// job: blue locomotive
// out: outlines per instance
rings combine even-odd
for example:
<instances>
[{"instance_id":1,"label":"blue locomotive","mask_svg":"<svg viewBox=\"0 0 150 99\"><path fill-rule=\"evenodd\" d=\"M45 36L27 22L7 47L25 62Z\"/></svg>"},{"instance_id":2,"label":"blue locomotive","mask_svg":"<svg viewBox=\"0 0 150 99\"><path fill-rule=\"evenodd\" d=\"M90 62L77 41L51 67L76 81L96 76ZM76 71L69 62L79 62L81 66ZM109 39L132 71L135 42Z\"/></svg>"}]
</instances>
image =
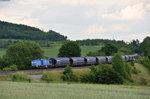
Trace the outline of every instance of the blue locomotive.
<instances>
[{"instance_id":1,"label":"blue locomotive","mask_svg":"<svg viewBox=\"0 0 150 99\"><path fill-rule=\"evenodd\" d=\"M33 60L31 62L32 68L48 68L48 66L52 66L52 64L51 60L46 59L42 58L37 58L39 59Z\"/></svg>"},{"instance_id":2,"label":"blue locomotive","mask_svg":"<svg viewBox=\"0 0 150 99\"><path fill-rule=\"evenodd\" d=\"M31 61L32 68L43 68L58 67L63 67L68 65L73 66L84 66L93 65L97 65L101 63L105 64L103 63L111 64L113 56L99 56L95 57L63 57L53 58L47 59L41 58L34 60ZM138 59L138 54L133 54L135 55L126 55L122 56L123 60L127 61L127 62L131 61L135 61L133 60Z\"/></svg>"}]
</instances>

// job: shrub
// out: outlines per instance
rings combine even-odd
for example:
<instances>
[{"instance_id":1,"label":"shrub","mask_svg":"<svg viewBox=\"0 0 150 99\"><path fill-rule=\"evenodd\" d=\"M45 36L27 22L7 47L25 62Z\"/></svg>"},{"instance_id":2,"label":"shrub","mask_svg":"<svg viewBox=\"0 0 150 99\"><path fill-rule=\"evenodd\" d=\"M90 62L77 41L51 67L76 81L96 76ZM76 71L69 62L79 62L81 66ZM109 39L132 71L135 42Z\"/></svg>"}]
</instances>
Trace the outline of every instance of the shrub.
<instances>
[{"instance_id":1,"label":"shrub","mask_svg":"<svg viewBox=\"0 0 150 99\"><path fill-rule=\"evenodd\" d=\"M81 82L87 82L94 83L109 84L123 84L123 79L113 68L108 65L101 65L103 64L99 65L98 67L91 66L90 69L91 70L89 74L82 75L81 78Z\"/></svg>"},{"instance_id":2,"label":"shrub","mask_svg":"<svg viewBox=\"0 0 150 99\"><path fill-rule=\"evenodd\" d=\"M121 76L113 69L108 65L100 65L102 66L98 66L96 70L95 76L95 80L97 83L108 84L123 84L123 80Z\"/></svg>"},{"instance_id":3,"label":"shrub","mask_svg":"<svg viewBox=\"0 0 150 99\"><path fill-rule=\"evenodd\" d=\"M73 74L72 69L70 66L68 66L64 69L63 74L61 77L63 81L77 81L77 79L75 75Z\"/></svg>"},{"instance_id":4,"label":"shrub","mask_svg":"<svg viewBox=\"0 0 150 99\"><path fill-rule=\"evenodd\" d=\"M94 66L90 66L90 72L87 73L80 76L80 77L81 82L88 83L86 82L91 83L96 83L95 79L95 75L96 69Z\"/></svg>"},{"instance_id":5,"label":"shrub","mask_svg":"<svg viewBox=\"0 0 150 99\"><path fill-rule=\"evenodd\" d=\"M81 76L86 75L90 73L90 69L86 68L88 69L75 69L74 68L73 73L76 78L76 81L81 82Z\"/></svg>"},{"instance_id":6,"label":"shrub","mask_svg":"<svg viewBox=\"0 0 150 99\"><path fill-rule=\"evenodd\" d=\"M52 72L44 72L42 78L42 80L44 80L49 83L50 82L61 82L62 80L61 81L61 76L60 72L54 71L50 71Z\"/></svg>"},{"instance_id":7,"label":"shrub","mask_svg":"<svg viewBox=\"0 0 150 99\"><path fill-rule=\"evenodd\" d=\"M134 62L132 62L134 61L130 62L131 66L134 66Z\"/></svg>"},{"instance_id":8,"label":"shrub","mask_svg":"<svg viewBox=\"0 0 150 99\"><path fill-rule=\"evenodd\" d=\"M3 71L17 71L18 70L17 65L13 65L15 64L11 65L12 66L8 67L3 68Z\"/></svg>"},{"instance_id":9,"label":"shrub","mask_svg":"<svg viewBox=\"0 0 150 99\"><path fill-rule=\"evenodd\" d=\"M22 72L18 73L15 73L10 75L12 81L27 81L31 82L31 78L28 77L28 75Z\"/></svg>"},{"instance_id":10,"label":"shrub","mask_svg":"<svg viewBox=\"0 0 150 99\"><path fill-rule=\"evenodd\" d=\"M3 68L3 71L11 71L11 68L10 67L7 67Z\"/></svg>"},{"instance_id":11,"label":"shrub","mask_svg":"<svg viewBox=\"0 0 150 99\"><path fill-rule=\"evenodd\" d=\"M18 70L17 65L14 64L10 66L11 70L13 71L17 71Z\"/></svg>"}]
</instances>

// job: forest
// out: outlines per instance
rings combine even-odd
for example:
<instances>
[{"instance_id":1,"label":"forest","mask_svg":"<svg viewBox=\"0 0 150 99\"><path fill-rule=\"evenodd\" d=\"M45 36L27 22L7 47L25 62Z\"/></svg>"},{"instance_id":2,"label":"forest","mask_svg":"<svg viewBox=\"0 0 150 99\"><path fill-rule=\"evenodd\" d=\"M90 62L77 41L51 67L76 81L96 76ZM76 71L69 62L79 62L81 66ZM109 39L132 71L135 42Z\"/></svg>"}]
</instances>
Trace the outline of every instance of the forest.
<instances>
[{"instance_id":1,"label":"forest","mask_svg":"<svg viewBox=\"0 0 150 99\"><path fill-rule=\"evenodd\" d=\"M6 22L0 21L0 39L16 39L31 40L43 40L58 41L63 41L67 40L67 37L60 34L54 31L50 30L47 32L45 32L37 28L33 27L20 24L15 24Z\"/></svg>"}]
</instances>

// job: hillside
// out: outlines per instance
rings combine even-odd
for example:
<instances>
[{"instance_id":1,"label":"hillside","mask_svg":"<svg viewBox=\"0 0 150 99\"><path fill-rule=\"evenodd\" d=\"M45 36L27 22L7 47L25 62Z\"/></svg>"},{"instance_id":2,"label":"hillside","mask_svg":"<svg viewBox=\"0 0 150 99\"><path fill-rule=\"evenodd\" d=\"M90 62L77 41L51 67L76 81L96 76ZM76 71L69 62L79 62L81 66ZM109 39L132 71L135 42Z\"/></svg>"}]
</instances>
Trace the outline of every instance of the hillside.
<instances>
[{"instance_id":1,"label":"hillside","mask_svg":"<svg viewBox=\"0 0 150 99\"><path fill-rule=\"evenodd\" d=\"M0 39L17 39L32 40L43 40L58 41L62 41L67 40L67 37L60 34L56 32L51 30L47 32L45 32L37 28L25 25L19 24L10 23L2 21L0 21Z\"/></svg>"}]
</instances>

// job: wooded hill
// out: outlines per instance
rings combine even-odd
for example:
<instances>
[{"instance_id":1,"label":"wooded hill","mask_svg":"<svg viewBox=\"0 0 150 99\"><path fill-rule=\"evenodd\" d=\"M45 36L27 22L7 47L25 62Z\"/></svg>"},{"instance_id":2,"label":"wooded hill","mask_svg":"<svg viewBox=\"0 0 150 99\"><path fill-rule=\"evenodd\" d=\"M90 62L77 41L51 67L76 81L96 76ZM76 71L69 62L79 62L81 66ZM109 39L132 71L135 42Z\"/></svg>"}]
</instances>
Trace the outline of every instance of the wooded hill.
<instances>
[{"instance_id":1,"label":"wooded hill","mask_svg":"<svg viewBox=\"0 0 150 99\"><path fill-rule=\"evenodd\" d=\"M10 23L2 21L0 21L0 39L16 39L31 40L43 40L58 41L63 41L67 40L67 37L60 34L54 31L50 30L47 32L45 32L37 28L25 25L19 24Z\"/></svg>"}]
</instances>

